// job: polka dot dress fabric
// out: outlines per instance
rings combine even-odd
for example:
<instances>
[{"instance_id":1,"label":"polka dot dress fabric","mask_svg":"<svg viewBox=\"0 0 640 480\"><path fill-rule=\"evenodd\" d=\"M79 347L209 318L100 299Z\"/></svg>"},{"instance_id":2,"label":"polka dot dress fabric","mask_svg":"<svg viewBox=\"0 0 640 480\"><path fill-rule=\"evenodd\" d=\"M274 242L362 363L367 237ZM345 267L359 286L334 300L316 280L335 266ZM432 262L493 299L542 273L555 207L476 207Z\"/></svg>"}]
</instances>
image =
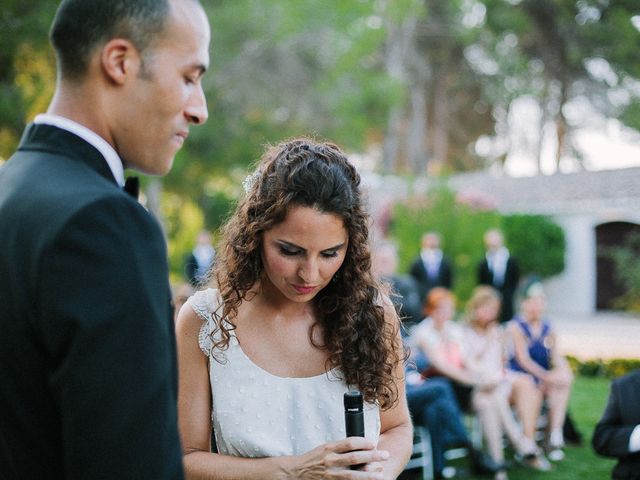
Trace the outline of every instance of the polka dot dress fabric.
<instances>
[{"instance_id":1,"label":"polka dot dress fabric","mask_svg":"<svg viewBox=\"0 0 640 480\"><path fill-rule=\"evenodd\" d=\"M212 314L221 306L221 300L217 290L209 289L197 293L187 301L203 321L199 339L200 348L209 358L209 370L213 401L212 416L216 439L220 453L242 457L266 457L302 454L324 443L339 440L345 437L343 394L350 389L338 376L339 370L333 370L315 377L286 378L273 375L256 365L244 353L236 338L232 335L229 348L222 352L211 351L211 331L215 321ZM377 444L380 430L379 410L376 405L365 403L365 436Z\"/></svg>"}]
</instances>

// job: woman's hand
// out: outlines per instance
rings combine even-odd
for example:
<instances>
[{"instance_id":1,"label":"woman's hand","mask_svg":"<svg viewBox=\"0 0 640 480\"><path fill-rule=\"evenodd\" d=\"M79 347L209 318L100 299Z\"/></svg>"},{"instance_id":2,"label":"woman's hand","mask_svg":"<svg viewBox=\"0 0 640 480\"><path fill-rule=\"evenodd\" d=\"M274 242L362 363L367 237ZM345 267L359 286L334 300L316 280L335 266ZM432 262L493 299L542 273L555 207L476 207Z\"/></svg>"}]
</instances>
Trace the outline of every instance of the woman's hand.
<instances>
[{"instance_id":1,"label":"woman's hand","mask_svg":"<svg viewBox=\"0 0 640 480\"><path fill-rule=\"evenodd\" d=\"M286 468L286 478L304 480L337 479L359 479L380 480L384 479L382 463L389 458L389 452L376 450L374 445L371 441L361 437L351 437L340 441L324 444L298 457L290 457L293 461ZM350 466L363 465L356 470L352 470Z\"/></svg>"},{"instance_id":2,"label":"woman's hand","mask_svg":"<svg viewBox=\"0 0 640 480\"><path fill-rule=\"evenodd\" d=\"M554 369L549 371L544 379L544 383L554 386L561 387L565 387L571 385L572 381L572 374L570 370L560 369Z\"/></svg>"},{"instance_id":3,"label":"woman's hand","mask_svg":"<svg viewBox=\"0 0 640 480\"><path fill-rule=\"evenodd\" d=\"M477 374L474 382L474 386L480 390L491 390L497 387L502 380L502 375L498 372L481 372Z\"/></svg>"}]
</instances>

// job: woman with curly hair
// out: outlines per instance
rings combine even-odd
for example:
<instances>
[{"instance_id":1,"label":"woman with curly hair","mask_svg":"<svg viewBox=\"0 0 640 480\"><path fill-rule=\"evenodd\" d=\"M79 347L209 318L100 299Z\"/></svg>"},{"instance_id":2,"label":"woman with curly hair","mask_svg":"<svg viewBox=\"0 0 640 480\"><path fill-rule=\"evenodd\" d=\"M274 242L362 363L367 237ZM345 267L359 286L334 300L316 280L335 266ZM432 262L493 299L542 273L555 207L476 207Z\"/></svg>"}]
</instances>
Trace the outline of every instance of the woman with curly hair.
<instances>
[{"instance_id":1,"label":"woman with curly hair","mask_svg":"<svg viewBox=\"0 0 640 480\"><path fill-rule=\"evenodd\" d=\"M411 454L412 430L406 402L403 378L404 354L394 307L372 275L366 215L359 190L360 176L336 145L300 138L269 148L245 184L246 194L225 226L212 274L212 288L196 293L181 310L177 323L179 367L179 419L187 479L311 479L334 478L388 479L397 478ZM345 437L343 394L356 388L364 396L365 437ZM210 440L213 429L217 452L211 452Z\"/></svg>"}]
</instances>

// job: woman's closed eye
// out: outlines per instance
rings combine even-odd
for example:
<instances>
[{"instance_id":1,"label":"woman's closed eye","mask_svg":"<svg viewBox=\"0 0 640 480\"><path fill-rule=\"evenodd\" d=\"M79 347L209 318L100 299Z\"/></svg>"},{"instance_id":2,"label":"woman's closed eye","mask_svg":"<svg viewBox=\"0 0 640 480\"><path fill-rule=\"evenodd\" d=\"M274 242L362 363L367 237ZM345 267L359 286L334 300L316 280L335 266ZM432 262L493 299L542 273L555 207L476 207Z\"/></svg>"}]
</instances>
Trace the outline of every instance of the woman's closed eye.
<instances>
[{"instance_id":1,"label":"woman's closed eye","mask_svg":"<svg viewBox=\"0 0 640 480\"><path fill-rule=\"evenodd\" d=\"M302 253L302 250L283 246L284 245L279 245L279 250L282 255L289 256L294 256Z\"/></svg>"},{"instance_id":2,"label":"woman's closed eye","mask_svg":"<svg viewBox=\"0 0 640 480\"><path fill-rule=\"evenodd\" d=\"M288 247L281 245L280 244L279 249L280 253L285 256L294 256L303 254L304 250ZM327 250L320 253L323 258L335 258L338 254L338 249L333 249L331 250Z\"/></svg>"}]
</instances>

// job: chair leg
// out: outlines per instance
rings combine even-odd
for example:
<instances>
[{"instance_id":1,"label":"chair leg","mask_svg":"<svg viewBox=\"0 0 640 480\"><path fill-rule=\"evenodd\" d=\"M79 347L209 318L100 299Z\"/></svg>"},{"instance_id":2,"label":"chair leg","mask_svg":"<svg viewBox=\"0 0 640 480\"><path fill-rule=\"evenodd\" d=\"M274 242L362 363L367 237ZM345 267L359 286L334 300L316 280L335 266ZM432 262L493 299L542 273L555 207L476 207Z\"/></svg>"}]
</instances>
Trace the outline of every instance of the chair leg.
<instances>
[{"instance_id":1,"label":"chair leg","mask_svg":"<svg viewBox=\"0 0 640 480\"><path fill-rule=\"evenodd\" d=\"M420 446L422 457L422 473L423 471L422 480L433 480L434 476L433 465L433 461L431 445L431 440L429 430L421 426L416 427L421 440L419 444Z\"/></svg>"},{"instance_id":2,"label":"chair leg","mask_svg":"<svg viewBox=\"0 0 640 480\"><path fill-rule=\"evenodd\" d=\"M427 428L420 426L414 426L414 440L412 456L405 468L405 470L411 470L416 468L420 468L422 472L422 480L433 480L434 476L432 451L431 446L431 440L429 432Z\"/></svg>"}]
</instances>

